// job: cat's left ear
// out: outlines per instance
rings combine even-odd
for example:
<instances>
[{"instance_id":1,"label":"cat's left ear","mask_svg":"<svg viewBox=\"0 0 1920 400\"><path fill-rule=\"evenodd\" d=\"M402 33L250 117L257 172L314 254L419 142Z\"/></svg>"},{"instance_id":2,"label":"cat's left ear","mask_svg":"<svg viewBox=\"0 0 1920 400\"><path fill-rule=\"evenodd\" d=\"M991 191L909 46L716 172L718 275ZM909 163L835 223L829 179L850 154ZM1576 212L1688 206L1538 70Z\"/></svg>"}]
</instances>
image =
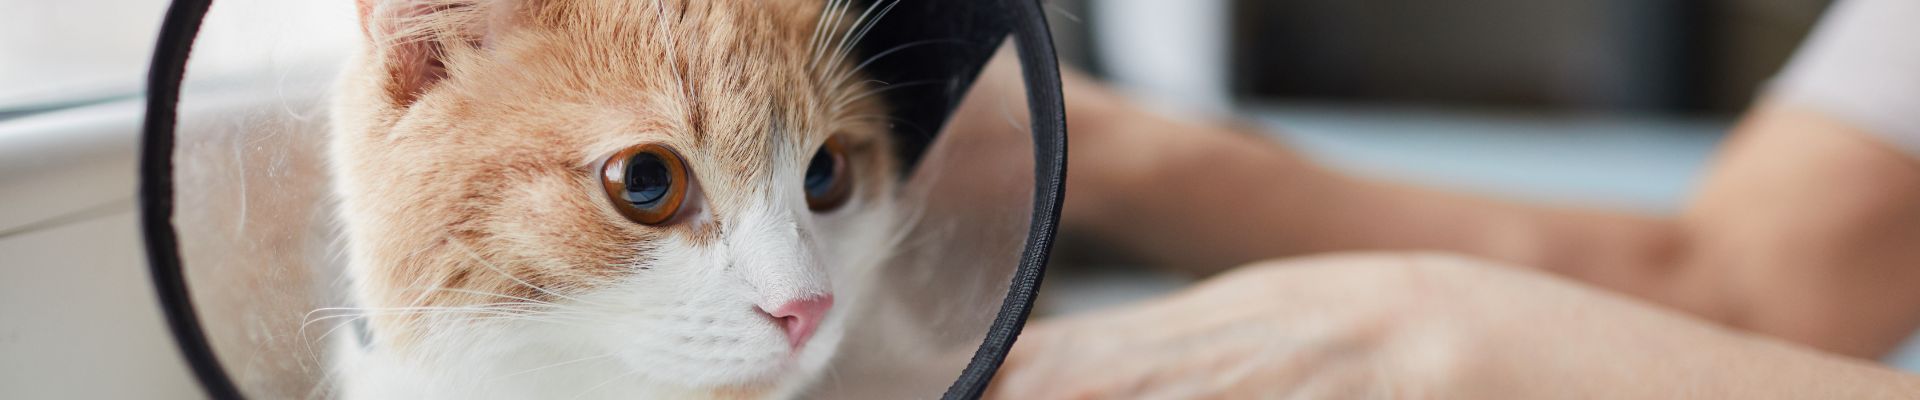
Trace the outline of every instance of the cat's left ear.
<instances>
[{"instance_id":1,"label":"cat's left ear","mask_svg":"<svg viewBox=\"0 0 1920 400\"><path fill-rule=\"evenodd\" d=\"M480 50L507 28L510 18L502 18L502 10L517 7L519 2L503 0L355 0L363 33L368 41L370 54L384 72L379 79L382 91L394 106L404 108L453 73L449 68L452 58Z\"/></svg>"}]
</instances>

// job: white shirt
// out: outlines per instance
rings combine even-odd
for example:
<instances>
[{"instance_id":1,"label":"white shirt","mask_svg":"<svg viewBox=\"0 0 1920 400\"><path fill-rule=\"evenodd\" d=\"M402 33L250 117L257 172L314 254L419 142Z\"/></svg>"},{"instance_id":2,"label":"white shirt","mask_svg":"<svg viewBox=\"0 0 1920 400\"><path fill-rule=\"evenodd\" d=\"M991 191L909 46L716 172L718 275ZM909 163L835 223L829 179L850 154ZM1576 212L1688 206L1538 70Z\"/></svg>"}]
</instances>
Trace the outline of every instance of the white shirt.
<instances>
[{"instance_id":1,"label":"white shirt","mask_svg":"<svg viewBox=\"0 0 1920 400\"><path fill-rule=\"evenodd\" d=\"M1864 129L1915 157L1920 159L1920 0L1840 0L1829 9L1813 33L1773 83L1770 91L1775 99L1815 109Z\"/></svg>"},{"instance_id":2,"label":"white shirt","mask_svg":"<svg viewBox=\"0 0 1920 400\"><path fill-rule=\"evenodd\" d=\"M1865 130L1920 160L1920 0L1841 0L1829 9L1814 32L1772 84L1770 91L1775 99L1819 110ZM1920 371L1920 335L1916 335L1887 360L1895 366L1911 371Z\"/></svg>"}]
</instances>

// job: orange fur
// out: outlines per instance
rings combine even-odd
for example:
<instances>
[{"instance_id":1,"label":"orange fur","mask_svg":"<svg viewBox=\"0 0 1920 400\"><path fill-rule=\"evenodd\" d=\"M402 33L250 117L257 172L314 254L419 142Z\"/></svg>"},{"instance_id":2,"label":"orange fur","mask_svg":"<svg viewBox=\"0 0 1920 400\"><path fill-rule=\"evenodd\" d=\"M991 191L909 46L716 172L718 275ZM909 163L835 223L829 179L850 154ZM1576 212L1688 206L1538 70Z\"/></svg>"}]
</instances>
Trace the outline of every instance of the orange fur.
<instances>
[{"instance_id":1,"label":"orange fur","mask_svg":"<svg viewBox=\"0 0 1920 400\"><path fill-rule=\"evenodd\" d=\"M643 273L663 240L673 237L707 245L728 234L730 218L777 190L799 190L799 182L776 181L775 169L805 168L804 160L832 134L848 142L860 198L890 197L897 164L885 124L885 109L846 61L814 63L810 37L823 10L819 1L692 0L638 1L603 0L417 1L409 9L385 10L373 0L358 0L370 44L343 76L335 102L333 160L360 298L369 307L467 307L501 302L497 295L544 301L601 288L626 276ZM686 156L706 219L677 225L643 226L620 217L601 192L596 163L616 150L639 143L667 143ZM456 326L408 313L373 317L381 341L402 347Z\"/></svg>"}]
</instances>

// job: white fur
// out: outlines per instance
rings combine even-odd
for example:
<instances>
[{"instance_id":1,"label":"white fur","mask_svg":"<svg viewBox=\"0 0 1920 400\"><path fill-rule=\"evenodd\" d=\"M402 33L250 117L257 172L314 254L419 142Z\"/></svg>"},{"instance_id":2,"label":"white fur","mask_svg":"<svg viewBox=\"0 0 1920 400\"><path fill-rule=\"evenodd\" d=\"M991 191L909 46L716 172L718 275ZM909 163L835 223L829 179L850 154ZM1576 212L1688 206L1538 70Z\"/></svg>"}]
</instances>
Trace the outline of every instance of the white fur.
<instances>
[{"instance_id":1,"label":"white fur","mask_svg":"<svg viewBox=\"0 0 1920 400\"><path fill-rule=\"evenodd\" d=\"M332 372L337 394L346 399L507 399L758 397L789 398L805 392L835 358L853 316L846 312L865 299L869 280L902 227L890 184L863 193L832 212L810 211L799 184L811 156L834 126L816 127L820 132L771 132L802 139L768 141L764 181L748 182L724 174L741 169L725 160L689 159L691 173L695 189L682 212L698 212L680 224L724 224L717 240L699 241L681 234L663 235L659 242L632 245L635 258L649 262L616 266L627 273L579 287L538 287L510 274L515 263L537 265L547 272L581 267L543 259L499 259L514 254L446 238L493 273L539 292L539 300L478 292L493 304L454 308L374 308L407 302L374 295L417 289L422 299L459 288L441 288L439 276L398 283L366 278L394 271L391 241L405 232L439 226L412 220L424 216L402 212L412 199L393 195L391 187L371 187L382 173L416 177L430 167L368 154L392 148L400 134L461 121L416 119L419 108L434 111L434 95L423 95L413 109L378 106L380 64L364 58L350 61L334 103L331 159L348 253L347 274L354 284L351 296L361 317L389 313L417 316L413 340L390 344L393 320L368 319L374 343L359 343L359 335L336 335ZM786 332L766 312L791 301L830 294L836 303L800 351L791 351ZM495 190L538 198L510 209L533 215L580 212L552 205L584 195L605 201L597 184L560 188L550 183L504 180ZM593 134L606 149L543 149L565 154L608 154L621 147L673 138L661 132L627 132L618 124L603 131L592 122L618 119L581 110L580 125L560 127ZM537 233L500 228L486 232L502 242L533 243ZM723 216L705 202L718 198L733 200ZM377 247L389 251L383 259L369 254ZM427 4L450 3L444 0L418 0ZM432 257L431 266L450 261ZM512 184L547 185L528 189Z\"/></svg>"},{"instance_id":2,"label":"white fur","mask_svg":"<svg viewBox=\"0 0 1920 400\"><path fill-rule=\"evenodd\" d=\"M408 357L378 343L362 346L355 335L341 335L336 373L343 399L689 398L704 395L704 388L774 380L773 398L790 397L800 392L823 371L838 349L847 325L846 304L856 304L863 295L854 289L878 257L833 257L873 251L863 243L882 243L890 225L886 212L863 213L804 224L837 227L852 234L817 251L820 242L802 243L795 228L812 215L802 205L799 218L766 210L753 217L737 219L743 227L723 245L703 248L677 242L667 243L652 255L660 261L650 269L608 288L556 301L552 309L530 314L530 320L476 321L453 317L435 321L450 326L420 345L422 357ZM825 292L831 284L842 306L837 305L799 354L790 354L784 333L756 309L783 299ZM829 273L823 265L843 265Z\"/></svg>"}]
</instances>

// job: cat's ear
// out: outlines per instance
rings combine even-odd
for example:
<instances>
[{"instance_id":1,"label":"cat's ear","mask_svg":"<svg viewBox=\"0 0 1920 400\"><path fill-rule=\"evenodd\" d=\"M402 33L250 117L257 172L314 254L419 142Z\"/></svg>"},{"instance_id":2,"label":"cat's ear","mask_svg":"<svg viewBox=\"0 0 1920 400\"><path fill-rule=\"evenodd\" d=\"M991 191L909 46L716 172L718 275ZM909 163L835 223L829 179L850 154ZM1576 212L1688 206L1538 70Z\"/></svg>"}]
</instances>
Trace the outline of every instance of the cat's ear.
<instances>
[{"instance_id":1,"label":"cat's ear","mask_svg":"<svg viewBox=\"0 0 1920 400\"><path fill-rule=\"evenodd\" d=\"M481 8L485 0L355 0L363 32L368 41L371 59L383 73L378 79L386 97L397 107L408 107L422 94L449 77L449 60L453 57L480 49L498 27L488 26L489 19Z\"/></svg>"}]
</instances>

